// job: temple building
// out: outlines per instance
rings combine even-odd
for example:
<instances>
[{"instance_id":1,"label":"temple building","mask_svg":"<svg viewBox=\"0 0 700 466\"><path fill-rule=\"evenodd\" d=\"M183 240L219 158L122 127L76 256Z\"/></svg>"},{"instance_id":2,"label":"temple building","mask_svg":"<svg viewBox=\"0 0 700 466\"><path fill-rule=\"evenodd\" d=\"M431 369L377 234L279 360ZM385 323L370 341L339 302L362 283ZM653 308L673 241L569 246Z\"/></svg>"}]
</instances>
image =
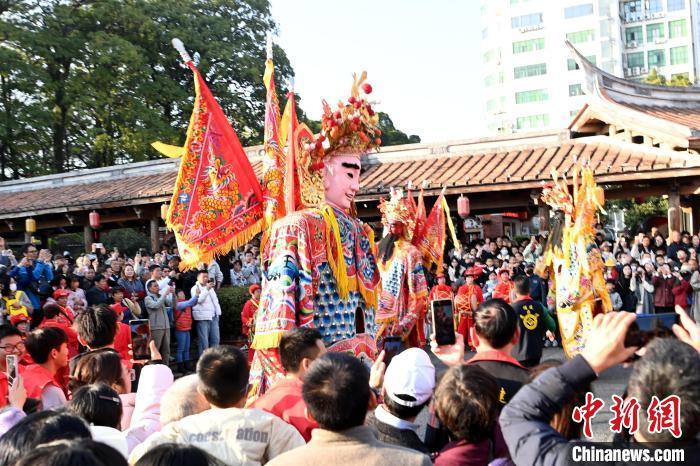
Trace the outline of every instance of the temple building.
<instances>
[{"instance_id":1,"label":"temple building","mask_svg":"<svg viewBox=\"0 0 700 466\"><path fill-rule=\"evenodd\" d=\"M605 188L606 199L644 199L654 196L668 196L668 228L698 232L700 226L700 89L654 86L620 78L599 69L567 43L574 59L585 74L585 103L565 130L522 133L441 143L391 146L369 156L363 168L360 191L356 200L359 216L379 227L378 200L387 196L391 187L424 186L429 206L444 188L462 237L533 234L548 229L549 209L538 200L543 182L550 180L552 171L569 176L576 160L588 160L594 169L597 182ZM61 233L83 231L86 250L94 238L88 215L94 211L100 214L101 227L105 229L131 227L146 228L155 250L166 233L161 217L161 206L170 201L180 160L164 159L11 181L0 183L0 235L15 244L35 236L44 240ZM262 145L245 149L257 174L262 174ZM470 216L464 219L457 219L457 199L462 194L470 199ZM27 218L35 219L36 232L25 232Z\"/></svg>"}]
</instances>

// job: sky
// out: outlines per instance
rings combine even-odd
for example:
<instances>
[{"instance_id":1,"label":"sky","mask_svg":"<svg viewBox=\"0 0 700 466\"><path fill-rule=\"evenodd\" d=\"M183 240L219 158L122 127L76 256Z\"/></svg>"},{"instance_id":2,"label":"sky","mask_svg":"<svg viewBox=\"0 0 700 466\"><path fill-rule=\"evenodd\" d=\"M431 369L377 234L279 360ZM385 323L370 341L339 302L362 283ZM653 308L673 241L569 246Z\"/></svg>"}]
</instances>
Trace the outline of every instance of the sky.
<instances>
[{"instance_id":1,"label":"sky","mask_svg":"<svg viewBox=\"0 0 700 466\"><path fill-rule=\"evenodd\" d=\"M423 142L437 142L477 137L484 129L480 120L483 104L481 94L481 27L479 17L480 1L474 0L271 0L272 14L278 25L278 34L272 40L284 49L295 71L295 90L302 97L301 106L312 119L319 119L321 112L321 99L325 98L331 105L349 96L353 72L368 71L368 80L374 88L372 96L378 102L374 109L388 113L397 128L408 134L418 134Z\"/></svg>"}]
</instances>

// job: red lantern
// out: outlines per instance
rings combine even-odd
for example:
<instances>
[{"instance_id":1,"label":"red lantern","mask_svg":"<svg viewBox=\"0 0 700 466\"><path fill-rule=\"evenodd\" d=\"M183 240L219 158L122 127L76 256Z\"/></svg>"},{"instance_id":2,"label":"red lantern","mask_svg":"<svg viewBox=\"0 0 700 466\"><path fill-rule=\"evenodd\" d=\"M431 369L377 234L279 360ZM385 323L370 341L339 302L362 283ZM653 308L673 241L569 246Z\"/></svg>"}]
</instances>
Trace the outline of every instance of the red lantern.
<instances>
[{"instance_id":1,"label":"red lantern","mask_svg":"<svg viewBox=\"0 0 700 466\"><path fill-rule=\"evenodd\" d=\"M93 210L89 215L89 222L90 226L94 229L98 229L100 226L100 217L99 213Z\"/></svg>"},{"instance_id":2,"label":"red lantern","mask_svg":"<svg viewBox=\"0 0 700 466\"><path fill-rule=\"evenodd\" d=\"M528 212L526 211L522 211L518 213L518 219L521 221L526 221L528 218Z\"/></svg>"},{"instance_id":3,"label":"red lantern","mask_svg":"<svg viewBox=\"0 0 700 466\"><path fill-rule=\"evenodd\" d=\"M470 202L468 197L461 195L460 196L457 201L458 214L461 218L465 219L469 216L470 212Z\"/></svg>"}]
</instances>

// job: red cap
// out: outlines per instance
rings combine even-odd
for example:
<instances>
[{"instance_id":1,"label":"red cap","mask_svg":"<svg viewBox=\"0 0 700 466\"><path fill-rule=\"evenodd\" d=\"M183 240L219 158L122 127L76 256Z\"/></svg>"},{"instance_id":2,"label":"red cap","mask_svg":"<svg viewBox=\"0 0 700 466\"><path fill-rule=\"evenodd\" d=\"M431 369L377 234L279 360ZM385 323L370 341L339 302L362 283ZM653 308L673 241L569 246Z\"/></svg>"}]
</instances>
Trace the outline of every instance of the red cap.
<instances>
[{"instance_id":1,"label":"red cap","mask_svg":"<svg viewBox=\"0 0 700 466\"><path fill-rule=\"evenodd\" d=\"M60 288L54 291L53 296L54 299L58 299L61 297L67 297L70 295L70 291Z\"/></svg>"},{"instance_id":2,"label":"red cap","mask_svg":"<svg viewBox=\"0 0 700 466\"><path fill-rule=\"evenodd\" d=\"M13 326L15 326L22 322L27 322L30 320L29 319L26 315L22 314L16 314L18 315L11 316L10 321Z\"/></svg>"},{"instance_id":3,"label":"red cap","mask_svg":"<svg viewBox=\"0 0 700 466\"><path fill-rule=\"evenodd\" d=\"M482 274L483 273L483 269L479 267L475 266L468 268L464 273L465 276L478 276Z\"/></svg>"},{"instance_id":4,"label":"red cap","mask_svg":"<svg viewBox=\"0 0 700 466\"><path fill-rule=\"evenodd\" d=\"M259 290L261 289L260 285L256 284L254 284L249 287L249 292L251 295L255 293L255 291Z\"/></svg>"},{"instance_id":5,"label":"red cap","mask_svg":"<svg viewBox=\"0 0 700 466\"><path fill-rule=\"evenodd\" d=\"M125 308L125 306L120 303L117 303L110 305L109 308L114 311L118 314L122 314L124 312Z\"/></svg>"}]
</instances>

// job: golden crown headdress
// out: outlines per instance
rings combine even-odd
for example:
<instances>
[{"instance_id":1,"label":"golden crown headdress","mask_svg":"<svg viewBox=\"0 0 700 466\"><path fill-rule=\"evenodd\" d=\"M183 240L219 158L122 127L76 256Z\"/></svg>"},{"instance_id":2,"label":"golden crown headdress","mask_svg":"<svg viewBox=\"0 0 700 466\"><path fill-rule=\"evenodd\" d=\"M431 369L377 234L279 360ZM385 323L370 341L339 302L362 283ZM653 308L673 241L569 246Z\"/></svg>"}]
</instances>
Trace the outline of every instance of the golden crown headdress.
<instances>
[{"instance_id":1,"label":"golden crown headdress","mask_svg":"<svg viewBox=\"0 0 700 466\"><path fill-rule=\"evenodd\" d=\"M327 156L346 154L356 154L363 155L381 146L381 131L378 127L379 117L374 111L368 97L372 90L372 86L366 82L367 73L363 71L358 79L356 74L353 74L353 83L350 96L346 102L339 101L334 112L324 99L323 104L323 114L321 118L321 132L315 136L305 125L300 125L295 134L297 150L296 164L300 190L301 203L307 207L320 205L325 199L323 180L323 158Z\"/></svg>"},{"instance_id":2,"label":"golden crown headdress","mask_svg":"<svg viewBox=\"0 0 700 466\"><path fill-rule=\"evenodd\" d=\"M409 240L415 226L415 213L412 208L410 202L401 189L390 189L390 200L381 199L379 208L382 215L382 222L384 226L388 228L391 223L398 222L403 223L405 233Z\"/></svg>"}]
</instances>

